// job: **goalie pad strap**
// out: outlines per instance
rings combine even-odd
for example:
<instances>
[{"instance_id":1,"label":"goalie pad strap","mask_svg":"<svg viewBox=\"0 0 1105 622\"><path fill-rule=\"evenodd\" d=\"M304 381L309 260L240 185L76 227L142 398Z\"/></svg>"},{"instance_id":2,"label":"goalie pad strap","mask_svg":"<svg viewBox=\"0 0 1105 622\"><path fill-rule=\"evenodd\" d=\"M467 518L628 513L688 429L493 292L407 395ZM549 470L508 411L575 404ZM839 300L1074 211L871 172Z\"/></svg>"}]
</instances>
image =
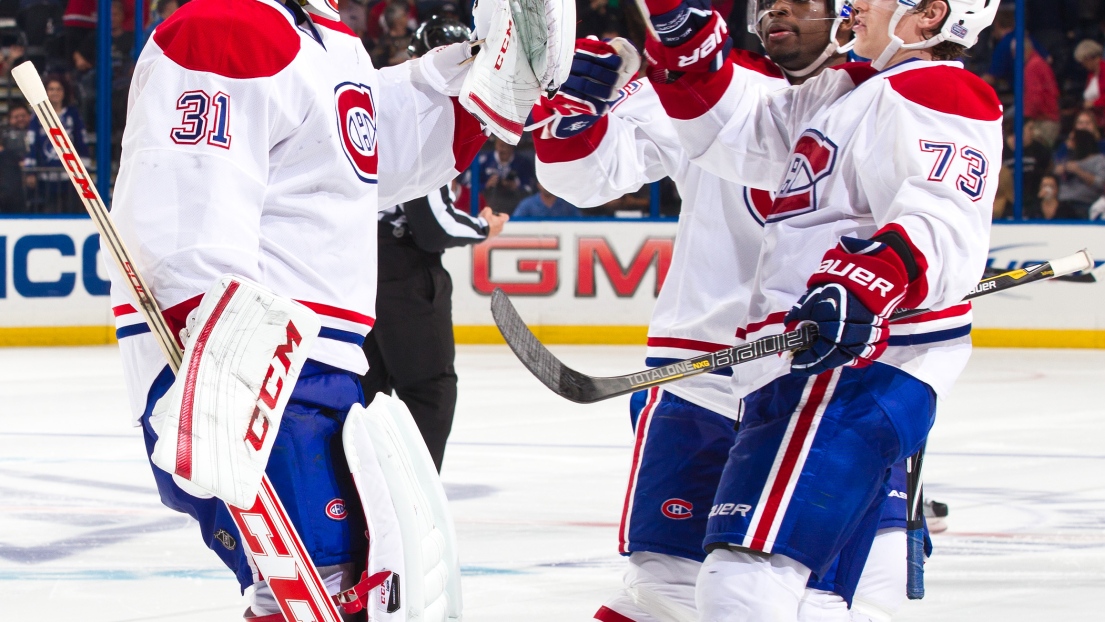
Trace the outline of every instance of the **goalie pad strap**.
<instances>
[{"instance_id":1,"label":"goalie pad strap","mask_svg":"<svg viewBox=\"0 0 1105 622\"><path fill-rule=\"evenodd\" d=\"M339 605L346 614L354 614L363 610L367 605L369 595L373 589L382 585L392 575L391 571L385 570L369 576L367 572L362 572L361 579L356 585L333 596L335 603Z\"/></svg>"}]
</instances>

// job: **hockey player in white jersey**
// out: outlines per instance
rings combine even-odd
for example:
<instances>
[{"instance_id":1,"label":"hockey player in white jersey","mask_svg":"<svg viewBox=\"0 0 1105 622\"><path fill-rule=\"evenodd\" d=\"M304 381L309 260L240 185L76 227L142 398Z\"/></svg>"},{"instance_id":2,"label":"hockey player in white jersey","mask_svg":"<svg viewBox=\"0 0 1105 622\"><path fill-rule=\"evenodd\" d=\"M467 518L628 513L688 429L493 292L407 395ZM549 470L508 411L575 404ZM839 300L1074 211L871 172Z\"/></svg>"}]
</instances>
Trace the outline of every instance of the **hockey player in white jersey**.
<instances>
[{"instance_id":1,"label":"hockey player in white jersey","mask_svg":"<svg viewBox=\"0 0 1105 622\"><path fill-rule=\"evenodd\" d=\"M689 163L648 79L633 82L619 92L613 89L620 60L614 48L600 41L579 41L572 76L586 76L583 88L571 79L555 100L544 99L535 116L546 120L545 130L534 133L539 175L548 188L579 205L599 205L667 175L673 176L683 201L673 261L650 323L647 364L654 366L735 344L734 329L746 312L762 237L763 220L772 203L769 192L725 181ZM693 616L695 575L705 555L702 550L708 512L734 435L741 402L731 396L729 370L723 374L700 376L634 396L631 409L636 435L633 464L619 531L619 551L630 558L625 590L600 608L595 618L612 622L664 620L673 608ZM832 3L751 1L749 30L761 37L771 60L738 49L729 56L735 70L747 73L750 88L769 91L800 83L825 68L846 62L837 47L850 39L849 23L834 25ZM877 600L879 609L892 612L904 598L904 501L886 509L888 518L878 523L894 544L880 543L874 561L869 560L858 598ZM871 539L860 537L844 565L836 565L826 578L812 577L812 588L834 591L851 603ZM871 574L896 576L887 595L863 589L876 584ZM571 99L591 99L595 112L609 110L608 120L583 109Z\"/></svg>"},{"instance_id":2,"label":"hockey player in white jersey","mask_svg":"<svg viewBox=\"0 0 1105 622\"><path fill-rule=\"evenodd\" d=\"M684 2L647 2L661 42L650 42L649 53L670 76L655 88L693 162L737 183L777 179L749 313L737 336L748 341L812 321L822 336L810 350L763 361L737 390L746 400L742 423L719 486L707 530L707 558L698 577L697 602L701 620L797 620L813 607L825 619L848 619L830 593L817 600L802 597L810 574L822 574L881 499L879 493L889 468L921 446L933 421L937 395L945 395L969 357L970 306L959 303L981 275L988 247L989 205L995 195L990 166L1000 156L1002 111L993 90L952 60L990 24L998 8L994 0L856 0L839 3L843 15L854 19L855 54L875 59L870 68L852 67L845 70L855 88L840 89L840 72L828 72L797 87L765 96L749 88L749 79L718 58L727 36L721 17ZM903 323L887 322L895 308L934 309Z\"/></svg>"},{"instance_id":3,"label":"hockey player in white jersey","mask_svg":"<svg viewBox=\"0 0 1105 622\"><path fill-rule=\"evenodd\" d=\"M361 345L375 320L377 211L438 189L467 167L485 140L484 126L461 105L462 92L479 93L467 80L495 65L529 72L507 48L517 47L505 2L483 2L495 14L483 17L487 52L471 63L472 47L466 42L438 48L418 60L376 71L359 39L339 21L335 0L193 0L157 28L136 65L128 103L128 116L112 217L173 331L196 364L176 379L122 284L125 275L112 274L112 297L131 404L155 463L154 474L164 504L198 519L203 540L235 574L251 602L246 619L282 621L281 609L250 556L240 533L224 503L192 485L189 476L156 460L167 395L184 393L187 405L200 390L192 372L219 368L223 361L205 359L203 346L232 315L220 315L222 298L208 317L197 317L212 305L199 305L225 273L297 303L322 321L316 335L293 335L290 322L287 347L275 352L286 369L295 344L312 342L293 387L265 376L253 400L286 401L266 471L330 592L356 584L354 567L364 563L367 507L361 507L342 445L342 426L350 410L365 403L357 376L368 369ZM398 578L371 606L363 589L349 596L350 612L370 605L373 619L404 620L411 605L417 605L418 619L459 619L459 592L448 594L452 601L422 615L422 603L400 602ZM533 72L512 95L511 76L493 76L502 97L523 101L533 93ZM393 532L387 541L373 541L371 551L400 548ZM261 447L269 430L267 417L257 436L244 439Z\"/></svg>"}]
</instances>

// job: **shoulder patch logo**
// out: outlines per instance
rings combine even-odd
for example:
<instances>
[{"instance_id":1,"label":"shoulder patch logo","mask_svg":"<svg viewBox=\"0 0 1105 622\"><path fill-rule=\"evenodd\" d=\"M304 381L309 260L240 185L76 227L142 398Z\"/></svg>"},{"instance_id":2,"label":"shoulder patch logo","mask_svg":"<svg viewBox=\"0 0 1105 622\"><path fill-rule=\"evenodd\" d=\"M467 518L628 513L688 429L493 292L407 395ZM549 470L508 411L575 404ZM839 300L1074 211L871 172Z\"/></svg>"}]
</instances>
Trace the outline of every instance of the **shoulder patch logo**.
<instances>
[{"instance_id":1,"label":"shoulder patch logo","mask_svg":"<svg viewBox=\"0 0 1105 622\"><path fill-rule=\"evenodd\" d=\"M358 178L367 183L377 183L378 164L376 114L374 99L371 88L365 85L346 82L335 87L336 116L339 127L339 135L343 149Z\"/></svg>"},{"instance_id":2,"label":"shoulder patch logo","mask_svg":"<svg viewBox=\"0 0 1105 622\"><path fill-rule=\"evenodd\" d=\"M326 507L326 516L334 520L344 520L347 516L346 506L343 499L337 498L329 502Z\"/></svg>"}]
</instances>

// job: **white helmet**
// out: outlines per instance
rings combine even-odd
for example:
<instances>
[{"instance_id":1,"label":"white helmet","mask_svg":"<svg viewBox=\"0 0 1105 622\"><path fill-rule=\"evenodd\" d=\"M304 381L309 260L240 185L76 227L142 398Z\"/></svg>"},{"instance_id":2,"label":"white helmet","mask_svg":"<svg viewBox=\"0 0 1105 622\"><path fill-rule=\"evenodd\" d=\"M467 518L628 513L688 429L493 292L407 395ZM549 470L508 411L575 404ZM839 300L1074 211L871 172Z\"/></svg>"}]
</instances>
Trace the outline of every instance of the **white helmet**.
<instances>
[{"instance_id":1,"label":"white helmet","mask_svg":"<svg viewBox=\"0 0 1105 622\"><path fill-rule=\"evenodd\" d=\"M803 69L792 71L779 66L787 75L797 78L805 77L820 67L828 58L837 53L845 53L851 49L851 41L841 47L837 43L837 36L840 25L847 20L850 14L844 7L846 0L825 0L827 9L835 15L826 48L818 58ZM763 19L772 11L761 7L771 0L748 0L747 17L747 29L749 33L754 34L764 43L761 25Z\"/></svg>"},{"instance_id":2,"label":"white helmet","mask_svg":"<svg viewBox=\"0 0 1105 622\"><path fill-rule=\"evenodd\" d=\"M940 32L936 36L923 41L907 44L895 34L899 21L919 4L920 0L898 0L898 6L888 26L891 42L878 58L872 61L872 67L878 70L884 69L889 60L899 49L914 50L930 48L942 42L947 41L970 48L977 42L981 31L990 26L997 15L1000 0L942 0L949 6L949 14ZM851 0L843 0L844 5L841 10L850 16L853 10Z\"/></svg>"},{"instance_id":3,"label":"white helmet","mask_svg":"<svg viewBox=\"0 0 1105 622\"><path fill-rule=\"evenodd\" d=\"M338 4L338 0L298 0L300 5L310 12L331 20L340 20Z\"/></svg>"}]
</instances>

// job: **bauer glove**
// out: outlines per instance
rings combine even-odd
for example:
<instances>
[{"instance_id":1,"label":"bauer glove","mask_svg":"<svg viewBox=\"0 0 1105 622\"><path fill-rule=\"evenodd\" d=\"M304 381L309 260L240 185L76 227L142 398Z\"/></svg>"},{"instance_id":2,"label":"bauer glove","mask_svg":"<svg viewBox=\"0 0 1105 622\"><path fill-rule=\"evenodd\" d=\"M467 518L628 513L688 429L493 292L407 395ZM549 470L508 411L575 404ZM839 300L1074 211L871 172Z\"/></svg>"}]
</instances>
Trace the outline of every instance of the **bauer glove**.
<instances>
[{"instance_id":1,"label":"bauer glove","mask_svg":"<svg viewBox=\"0 0 1105 622\"><path fill-rule=\"evenodd\" d=\"M609 112L611 104L617 99L620 89L635 77L640 66L640 58L635 48L624 38L599 41L595 36L577 40L569 76L553 98L543 95L532 113L527 129L533 130L545 126L543 137L568 138L586 130Z\"/></svg>"},{"instance_id":2,"label":"bauer glove","mask_svg":"<svg viewBox=\"0 0 1105 622\"><path fill-rule=\"evenodd\" d=\"M790 372L803 376L815 375L840 366L862 367L871 364L886 350L889 333L887 323L890 316L905 298L909 282L907 269L901 257L887 245L877 241L842 237L838 246L827 252L818 268L807 282L808 290L785 317L786 329L791 330L804 323L815 322L820 336L810 348L794 353Z\"/></svg>"},{"instance_id":3,"label":"bauer glove","mask_svg":"<svg viewBox=\"0 0 1105 622\"><path fill-rule=\"evenodd\" d=\"M670 72L713 72L721 68L732 47L725 21L719 13L712 10L710 0L684 0L680 3L669 0L649 0L650 21L659 41L650 36L646 44L646 48L650 63Z\"/></svg>"}]
</instances>

